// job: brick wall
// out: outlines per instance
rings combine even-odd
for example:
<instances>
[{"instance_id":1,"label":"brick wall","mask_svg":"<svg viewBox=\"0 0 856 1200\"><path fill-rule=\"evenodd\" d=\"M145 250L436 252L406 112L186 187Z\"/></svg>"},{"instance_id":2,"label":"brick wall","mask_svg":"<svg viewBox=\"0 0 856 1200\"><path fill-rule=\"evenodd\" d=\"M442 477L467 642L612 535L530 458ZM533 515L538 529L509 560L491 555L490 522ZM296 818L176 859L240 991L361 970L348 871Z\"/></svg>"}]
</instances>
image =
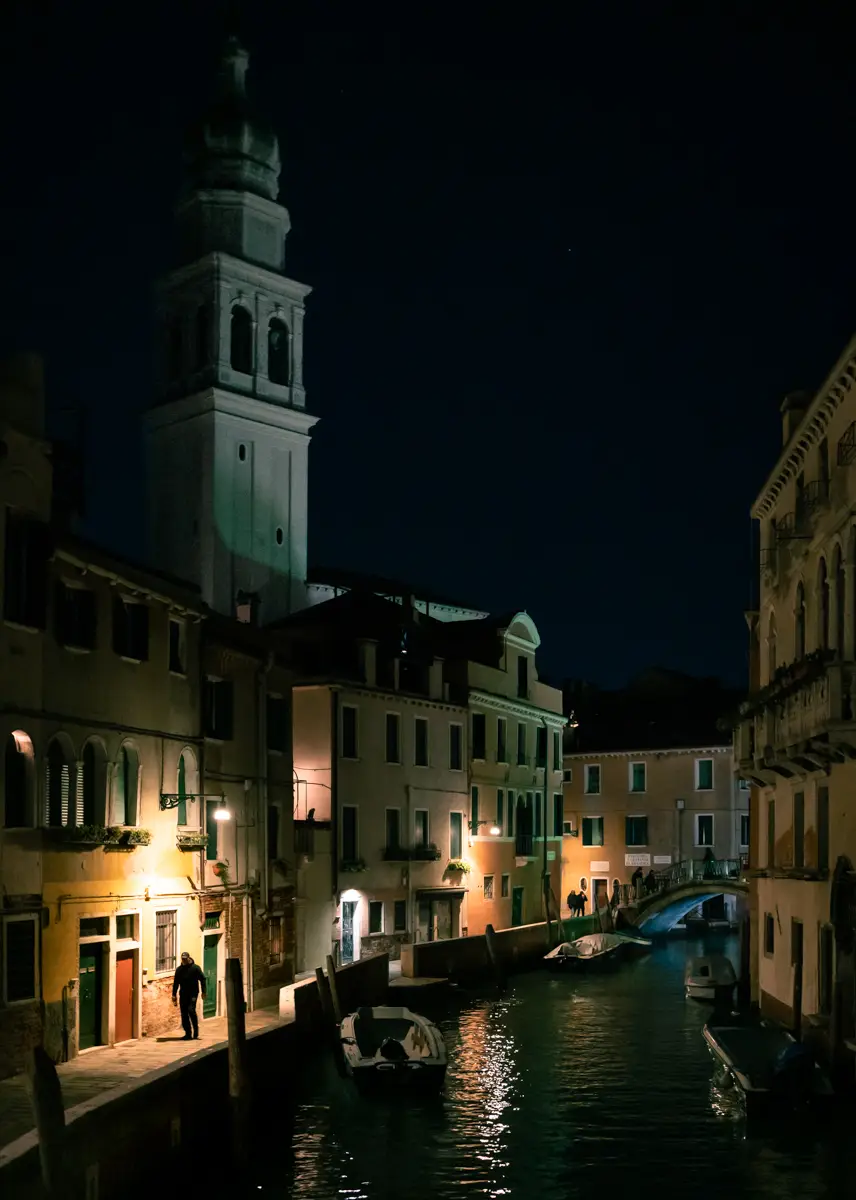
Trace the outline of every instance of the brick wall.
<instances>
[{"instance_id":1,"label":"brick wall","mask_svg":"<svg viewBox=\"0 0 856 1200\"><path fill-rule=\"evenodd\" d=\"M24 1071L29 1051L42 1040L42 1014L40 1002L35 1001L28 1004L15 1005L9 1008L0 1008L0 1080Z\"/></svg>"},{"instance_id":2,"label":"brick wall","mask_svg":"<svg viewBox=\"0 0 856 1200\"><path fill-rule=\"evenodd\" d=\"M171 997L173 976L150 979L143 987L142 996L142 1033L144 1037L157 1036L175 1029L180 1021L177 1008L172 1005Z\"/></svg>"}]
</instances>

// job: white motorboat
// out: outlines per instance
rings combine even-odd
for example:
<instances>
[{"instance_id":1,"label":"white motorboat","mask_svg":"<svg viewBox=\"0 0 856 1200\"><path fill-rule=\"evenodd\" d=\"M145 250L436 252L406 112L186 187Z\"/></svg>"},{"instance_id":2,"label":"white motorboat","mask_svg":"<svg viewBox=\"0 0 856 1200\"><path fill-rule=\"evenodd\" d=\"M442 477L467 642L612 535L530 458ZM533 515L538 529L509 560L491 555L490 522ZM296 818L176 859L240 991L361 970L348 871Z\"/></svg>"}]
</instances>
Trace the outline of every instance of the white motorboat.
<instances>
[{"instance_id":1,"label":"white motorboat","mask_svg":"<svg viewBox=\"0 0 856 1200\"><path fill-rule=\"evenodd\" d=\"M630 951L651 949L651 940L637 936L609 933L594 933L585 935L573 941L563 943L547 954L543 960L548 968L555 970L578 966L591 967L598 965L604 966L618 961Z\"/></svg>"},{"instance_id":2,"label":"white motorboat","mask_svg":"<svg viewBox=\"0 0 856 1200\"><path fill-rule=\"evenodd\" d=\"M767 1110L783 1106L803 1110L808 1107L823 1107L834 1101L834 1091L828 1076L815 1060L810 1050L802 1043L796 1041L788 1031L767 1021L741 1017L734 1013L718 1022L715 1017L704 1026L703 1035L724 1078L739 1089L746 1105L747 1115L756 1115Z\"/></svg>"},{"instance_id":3,"label":"white motorboat","mask_svg":"<svg viewBox=\"0 0 856 1200\"><path fill-rule=\"evenodd\" d=\"M685 971L685 989L687 998L703 1001L722 1003L731 1001L737 982L737 978L732 964L728 958L722 955L710 955L692 958L687 964Z\"/></svg>"},{"instance_id":4,"label":"white motorboat","mask_svg":"<svg viewBox=\"0 0 856 1200\"><path fill-rule=\"evenodd\" d=\"M399 1082L422 1087L441 1087L447 1067L447 1052L442 1033L433 1023L403 1007L363 1007L343 1018L340 1028L340 1041L346 1070L360 1084Z\"/></svg>"}]
</instances>

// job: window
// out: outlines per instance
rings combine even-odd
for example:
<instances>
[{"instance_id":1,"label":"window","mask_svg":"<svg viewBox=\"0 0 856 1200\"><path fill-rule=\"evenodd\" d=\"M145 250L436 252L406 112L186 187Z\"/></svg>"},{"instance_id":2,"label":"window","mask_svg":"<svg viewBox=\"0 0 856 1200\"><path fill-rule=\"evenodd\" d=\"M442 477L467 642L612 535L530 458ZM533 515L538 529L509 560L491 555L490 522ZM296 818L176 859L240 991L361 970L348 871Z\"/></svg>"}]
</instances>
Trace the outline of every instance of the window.
<instances>
[{"instance_id":1,"label":"window","mask_svg":"<svg viewBox=\"0 0 856 1200\"><path fill-rule=\"evenodd\" d=\"M401 847L400 828L400 810L397 808L387 808L385 821L386 835L386 846L387 850L397 850Z\"/></svg>"},{"instance_id":2,"label":"window","mask_svg":"<svg viewBox=\"0 0 856 1200\"><path fill-rule=\"evenodd\" d=\"M508 898L510 894L510 876L504 873L501 877L501 898Z\"/></svg>"},{"instance_id":3,"label":"window","mask_svg":"<svg viewBox=\"0 0 856 1200\"><path fill-rule=\"evenodd\" d=\"M750 845L749 839L750 835L750 817L748 813L740 814L740 846L746 848Z\"/></svg>"},{"instance_id":4,"label":"window","mask_svg":"<svg viewBox=\"0 0 856 1200\"><path fill-rule=\"evenodd\" d=\"M582 817L582 842L583 846L602 846L604 833L602 817Z\"/></svg>"},{"instance_id":5,"label":"window","mask_svg":"<svg viewBox=\"0 0 856 1200\"><path fill-rule=\"evenodd\" d=\"M543 833L542 826L542 806L540 793L534 793L534 837L541 838ZM527 804L530 804L532 799L527 792Z\"/></svg>"},{"instance_id":6,"label":"window","mask_svg":"<svg viewBox=\"0 0 856 1200\"><path fill-rule=\"evenodd\" d=\"M18 828L26 826L30 823L29 791L30 787L30 771L33 760L33 750L30 738L25 734L19 731L9 735L6 740L4 760L4 794L5 798L4 823L6 828Z\"/></svg>"},{"instance_id":7,"label":"window","mask_svg":"<svg viewBox=\"0 0 856 1200\"><path fill-rule=\"evenodd\" d=\"M472 714L472 759L482 761L486 758L486 718L484 714L478 713Z\"/></svg>"},{"instance_id":8,"label":"window","mask_svg":"<svg viewBox=\"0 0 856 1200\"><path fill-rule=\"evenodd\" d=\"M193 793L188 791L188 775L193 769L194 764L187 751L183 752L179 759L177 775L177 792L178 796L177 815L177 825L182 826L187 826L187 805L188 795Z\"/></svg>"},{"instance_id":9,"label":"window","mask_svg":"<svg viewBox=\"0 0 856 1200\"><path fill-rule=\"evenodd\" d=\"M462 770L463 765L462 744L462 725L452 723L450 727L449 758L449 765L451 770Z\"/></svg>"},{"instance_id":10,"label":"window","mask_svg":"<svg viewBox=\"0 0 856 1200\"><path fill-rule=\"evenodd\" d=\"M553 793L553 823L552 836L557 837L561 837L563 832L563 793Z\"/></svg>"},{"instance_id":11,"label":"window","mask_svg":"<svg viewBox=\"0 0 856 1200\"><path fill-rule=\"evenodd\" d=\"M517 697L523 699L528 699L528 660L526 656L522 655L518 655L517 662Z\"/></svg>"},{"instance_id":12,"label":"window","mask_svg":"<svg viewBox=\"0 0 856 1200\"><path fill-rule=\"evenodd\" d=\"M79 928L79 935L81 939L92 938L109 938L109 930L110 920L108 916L99 917L81 918Z\"/></svg>"},{"instance_id":13,"label":"window","mask_svg":"<svg viewBox=\"0 0 856 1200\"><path fill-rule=\"evenodd\" d=\"M506 741L507 723L505 718L497 718L497 750L496 759L497 763L507 763L507 748Z\"/></svg>"},{"instance_id":14,"label":"window","mask_svg":"<svg viewBox=\"0 0 856 1200\"><path fill-rule=\"evenodd\" d=\"M273 752L284 753L288 751L290 722L287 700L282 696L268 695L266 699L266 720L267 750Z\"/></svg>"},{"instance_id":15,"label":"window","mask_svg":"<svg viewBox=\"0 0 856 1200\"><path fill-rule=\"evenodd\" d=\"M563 836L569 836L573 834L573 821L565 821L563 824Z\"/></svg>"},{"instance_id":16,"label":"window","mask_svg":"<svg viewBox=\"0 0 856 1200\"><path fill-rule=\"evenodd\" d=\"M503 789L497 789L496 810L496 817L495 822L498 829L502 832L504 825L504 793Z\"/></svg>"},{"instance_id":17,"label":"window","mask_svg":"<svg viewBox=\"0 0 856 1200\"><path fill-rule=\"evenodd\" d=\"M268 859L273 862L279 858L279 845L280 811L278 805L269 805L267 812L267 829Z\"/></svg>"},{"instance_id":18,"label":"window","mask_svg":"<svg viewBox=\"0 0 856 1200\"><path fill-rule=\"evenodd\" d=\"M282 319L274 318L270 323L268 329L268 378L272 383L284 386L288 386L290 382L290 340L288 327Z\"/></svg>"},{"instance_id":19,"label":"window","mask_svg":"<svg viewBox=\"0 0 856 1200\"><path fill-rule=\"evenodd\" d=\"M547 729L543 726L538 726L536 730L536 767L546 769L547 765L547 752L548 746Z\"/></svg>"},{"instance_id":20,"label":"window","mask_svg":"<svg viewBox=\"0 0 856 1200\"><path fill-rule=\"evenodd\" d=\"M829 866L829 791L827 786L818 786L817 792L817 865L819 870L828 870Z\"/></svg>"},{"instance_id":21,"label":"window","mask_svg":"<svg viewBox=\"0 0 856 1200\"><path fill-rule=\"evenodd\" d=\"M696 790L705 791L713 789L713 759L698 759L695 763L696 785Z\"/></svg>"},{"instance_id":22,"label":"window","mask_svg":"<svg viewBox=\"0 0 856 1200\"><path fill-rule=\"evenodd\" d=\"M122 914L116 916L116 940L136 940L136 919L135 914Z\"/></svg>"},{"instance_id":23,"label":"window","mask_svg":"<svg viewBox=\"0 0 856 1200\"><path fill-rule=\"evenodd\" d=\"M773 913L765 913L764 922L764 952L766 955L773 956L775 951L775 926Z\"/></svg>"},{"instance_id":24,"label":"window","mask_svg":"<svg viewBox=\"0 0 856 1200\"><path fill-rule=\"evenodd\" d=\"M471 799L470 830L471 836L478 836L480 824L479 815L479 787L474 785L471 789Z\"/></svg>"},{"instance_id":25,"label":"window","mask_svg":"<svg viewBox=\"0 0 856 1200\"><path fill-rule=\"evenodd\" d=\"M429 726L427 718L417 717L414 724L414 765L421 767L427 767L429 764L428 753L428 734Z\"/></svg>"},{"instance_id":26,"label":"window","mask_svg":"<svg viewBox=\"0 0 856 1200\"><path fill-rule=\"evenodd\" d=\"M515 794L513 790L508 790L506 800L506 807L507 823L506 836L510 837L514 837L515 829Z\"/></svg>"},{"instance_id":27,"label":"window","mask_svg":"<svg viewBox=\"0 0 856 1200\"><path fill-rule=\"evenodd\" d=\"M342 743L341 754L344 759L358 759L357 708L344 704L341 711L342 731Z\"/></svg>"},{"instance_id":28,"label":"window","mask_svg":"<svg viewBox=\"0 0 856 1200\"><path fill-rule=\"evenodd\" d=\"M414 812L414 842L416 846L427 846L429 843L429 817L428 810L416 809Z\"/></svg>"},{"instance_id":29,"label":"window","mask_svg":"<svg viewBox=\"0 0 856 1200\"><path fill-rule=\"evenodd\" d=\"M103 749L92 742L87 742L83 750L81 768L79 800L82 792L82 825L103 825L106 820L106 761Z\"/></svg>"},{"instance_id":30,"label":"window","mask_svg":"<svg viewBox=\"0 0 856 1200\"><path fill-rule=\"evenodd\" d=\"M386 763L397 764L401 763L400 744L400 715L395 713L386 713Z\"/></svg>"},{"instance_id":31,"label":"window","mask_svg":"<svg viewBox=\"0 0 856 1200\"><path fill-rule=\"evenodd\" d=\"M182 675L186 674L186 626L184 621L170 617L169 622L169 649L168 668L171 673Z\"/></svg>"},{"instance_id":32,"label":"window","mask_svg":"<svg viewBox=\"0 0 856 1200\"><path fill-rule=\"evenodd\" d=\"M206 861L216 862L218 858L219 823L216 819L214 814L220 806L220 801L207 801L206 806Z\"/></svg>"},{"instance_id":33,"label":"window","mask_svg":"<svg viewBox=\"0 0 856 1200\"><path fill-rule=\"evenodd\" d=\"M699 847L712 847L714 843L714 818L713 814L697 814L695 820L695 844Z\"/></svg>"},{"instance_id":34,"label":"window","mask_svg":"<svg viewBox=\"0 0 856 1200\"><path fill-rule=\"evenodd\" d=\"M560 731L556 730L552 734L553 748L553 768L556 772L562 769L562 759L561 736Z\"/></svg>"},{"instance_id":35,"label":"window","mask_svg":"<svg viewBox=\"0 0 856 1200\"><path fill-rule=\"evenodd\" d=\"M517 765L526 765L527 739L527 728L525 724L519 723L517 727Z\"/></svg>"},{"instance_id":36,"label":"window","mask_svg":"<svg viewBox=\"0 0 856 1200\"><path fill-rule=\"evenodd\" d=\"M463 849L463 814L459 812L454 812L450 814L450 847L449 856L451 860L456 860L461 858Z\"/></svg>"},{"instance_id":37,"label":"window","mask_svg":"<svg viewBox=\"0 0 856 1200\"><path fill-rule=\"evenodd\" d=\"M402 900L394 900L394 932L402 932L406 930L407 926L407 918L406 920L407 906L406 901Z\"/></svg>"},{"instance_id":38,"label":"window","mask_svg":"<svg viewBox=\"0 0 856 1200\"><path fill-rule=\"evenodd\" d=\"M369 901L369 926L368 931L370 935L375 935L383 933L383 901Z\"/></svg>"},{"instance_id":39,"label":"window","mask_svg":"<svg viewBox=\"0 0 856 1200\"><path fill-rule=\"evenodd\" d=\"M268 920L268 939L269 965L278 965L282 963L284 956L284 932L283 928L284 922L282 916L274 916Z\"/></svg>"},{"instance_id":40,"label":"window","mask_svg":"<svg viewBox=\"0 0 856 1200\"><path fill-rule=\"evenodd\" d=\"M54 622L56 639L61 645L78 649L94 649L96 644L97 609L95 593L85 588L70 586L62 582L56 584Z\"/></svg>"},{"instance_id":41,"label":"window","mask_svg":"<svg viewBox=\"0 0 856 1200\"><path fill-rule=\"evenodd\" d=\"M625 843L628 847L635 846L644 846L648 845L648 816L627 816L625 819Z\"/></svg>"},{"instance_id":42,"label":"window","mask_svg":"<svg viewBox=\"0 0 856 1200\"><path fill-rule=\"evenodd\" d=\"M116 596L113 601L113 650L117 655L140 662L148 660L149 626L149 610L146 604Z\"/></svg>"},{"instance_id":43,"label":"window","mask_svg":"<svg viewBox=\"0 0 856 1200\"><path fill-rule=\"evenodd\" d=\"M342 827L341 831L342 845L342 860L348 862L352 862L358 858L358 836L357 807L350 805L342 805Z\"/></svg>"},{"instance_id":44,"label":"window","mask_svg":"<svg viewBox=\"0 0 856 1200\"><path fill-rule=\"evenodd\" d=\"M563 782L568 783L572 782L572 768L566 768L563 772Z\"/></svg>"},{"instance_id":45,"label":"window","mask_svg":"<svg viewBox=\"0 0 856 1200\"><path fill-rule=\"evenodd\" d=\"M246 374L252 374L252 362L253 324L250 312L242 305L236 305L231 313L230 364L233 370Z\"/></svg>"},{"instance_id":46,"label":"window","mask_svg":"<svg viewBox=\"0 0 856 1200\"><path fill-rule=\"evenodd\" d=\"M795 792L793 799L793 863L795 868L802 868L804 864L805 830L805 805L803 792Z\"/></svg>"},{"instance_id":47,"label":"window","mask_svg":"<svg viewBox=\"0 0 856 1200\"><path fill-rule=\"evenodd\" d=\"M599 795L601 790L601 768L599 764L588 764L584 767L585 783L584 790L587 795Z\"/></svg>"},{"instance_id":48,"label":"window","mask_svg":"<svg viewBox=\"0 0 856 1200\"><path fill-rule=\"evenodd\" d=\"M159 973L172 971L176 970L177 924L177 910L156 911L155 926L155 971Z\"/></svg>"},{"instance_id":49,"label":"window","mask_svg":"<svg viewBox=\"0 0 856 1200\"><path fill-rule=\"evenodd\" d=\"M204 691L204 731L206 737L220 741L230 741L233 736L233 709L234 691L232 681L208 678L205 682Z\"/></svg>"},{"instance_id":50,"label":"window","mask_svg":"<svg viewBox=\"0 0 856 1200\"><path fill-rule=\"evenodd\" d=\"M72 813L70 789L71 776L70 765L60 742L54 738L48 748L46 770L46 785L45 794L46 806L45 823L50 826L58 826L75 824L76 813Z\"/></svg>"},{"instance_id":51,"label":"window","mask_svg":"<svg viewBox=\"0 0 856 1200\"><path fill-rule=\"evenodd\" d=\"M2 970L0 974L0 1002L10 1004L38 999L39 990L38 959L38 916L34 914L5 917L0 925L0 950L2 954Z\"/></svg>"},{"instance_id":52,"label":"window","mask_svg":"<svg viewBox=\"0 0 856 1200\"><path fill-rule=\"evenodd\" d=\"M48 527L40 522L12 515L7 508L4 566L3 614L6 621L41 630L46 629L47 601L48 559L50 555L50 537Z\"/></svg>"},{"instance_id":53,"label":"window","mask_svg":"<svg viewBox=\"0 0 856 1200\"><path fill-rule=\"evenodd\" d=\"M494 875L484 875L483 888L484 900L494 900Z\"/></svg>"},{"instance_id":54,"label":"window","mask_svg":"<svg viewBox=\"0 0 856 1200\"><path fill-rule=\"evenodd\" d=\"M629 790L634 793L645 793L647 783L646 776L646 764L643 762L630 763L630 769Z\"/></svg>"}]
</instances>

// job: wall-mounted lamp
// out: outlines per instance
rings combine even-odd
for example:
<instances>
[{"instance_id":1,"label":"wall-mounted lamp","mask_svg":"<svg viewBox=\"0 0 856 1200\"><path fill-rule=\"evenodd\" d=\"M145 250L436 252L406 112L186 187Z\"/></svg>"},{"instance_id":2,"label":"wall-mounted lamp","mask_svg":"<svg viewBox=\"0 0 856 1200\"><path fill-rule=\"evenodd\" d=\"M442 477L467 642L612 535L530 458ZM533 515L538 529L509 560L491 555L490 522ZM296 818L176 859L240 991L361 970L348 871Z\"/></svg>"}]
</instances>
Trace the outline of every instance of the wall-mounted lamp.
<instances>
[{"instance_id":1,"label":"wall-mounted lamp","mask_svg":"<svg viewBox=\"0 0 856 1200\"><path fill-rule=\"evenodd\" d=\"M231 814L224 801L222 798L219 804L212 814L214 819L219 822L231 820Z\"/></svg>"},{"instance_id":2,"label":"wall-mounted lamp","mask_svg":"<svg viewBox=\"0 0 856 1200\"><path fill-rule=\"evenodd\" d=\"M493 836L499 836L501 833L501 828L497 825L493 825L490 829L490 834Z\"/></svg>"}]
</instances>

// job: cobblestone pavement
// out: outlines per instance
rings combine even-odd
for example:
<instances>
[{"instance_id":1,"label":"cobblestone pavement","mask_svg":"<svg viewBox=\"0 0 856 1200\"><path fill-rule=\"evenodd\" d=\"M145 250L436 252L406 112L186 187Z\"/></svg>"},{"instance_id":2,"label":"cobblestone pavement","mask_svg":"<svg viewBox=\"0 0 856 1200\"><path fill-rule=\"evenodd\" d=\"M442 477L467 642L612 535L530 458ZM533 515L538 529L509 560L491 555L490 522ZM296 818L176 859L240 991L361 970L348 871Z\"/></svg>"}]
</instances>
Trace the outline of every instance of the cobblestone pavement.
<instances>
[{"instance_id":1,"label":"cobblestone pavement","mask_svg":"<svg viewBox=\"0 0 856 1200\"><path fill-rule=\"evenodd\" d=\"M201 1022L199 1041L183 1041L180 1025L174 1032L124 1043L117 1046L100 1048L85 1052L74 1059L57 1067L66 1109L125 1084L134 1079L218 1044L225 1044L227 1036L226 1017L216 1017ZM0 1149L32 1130L34 1125L28 1090L24 1075L0 1081ZM278 1008L265 1008L246 1014L246 1028L248 1033L280 1023Z\"/></svg>"}]
</instances>

